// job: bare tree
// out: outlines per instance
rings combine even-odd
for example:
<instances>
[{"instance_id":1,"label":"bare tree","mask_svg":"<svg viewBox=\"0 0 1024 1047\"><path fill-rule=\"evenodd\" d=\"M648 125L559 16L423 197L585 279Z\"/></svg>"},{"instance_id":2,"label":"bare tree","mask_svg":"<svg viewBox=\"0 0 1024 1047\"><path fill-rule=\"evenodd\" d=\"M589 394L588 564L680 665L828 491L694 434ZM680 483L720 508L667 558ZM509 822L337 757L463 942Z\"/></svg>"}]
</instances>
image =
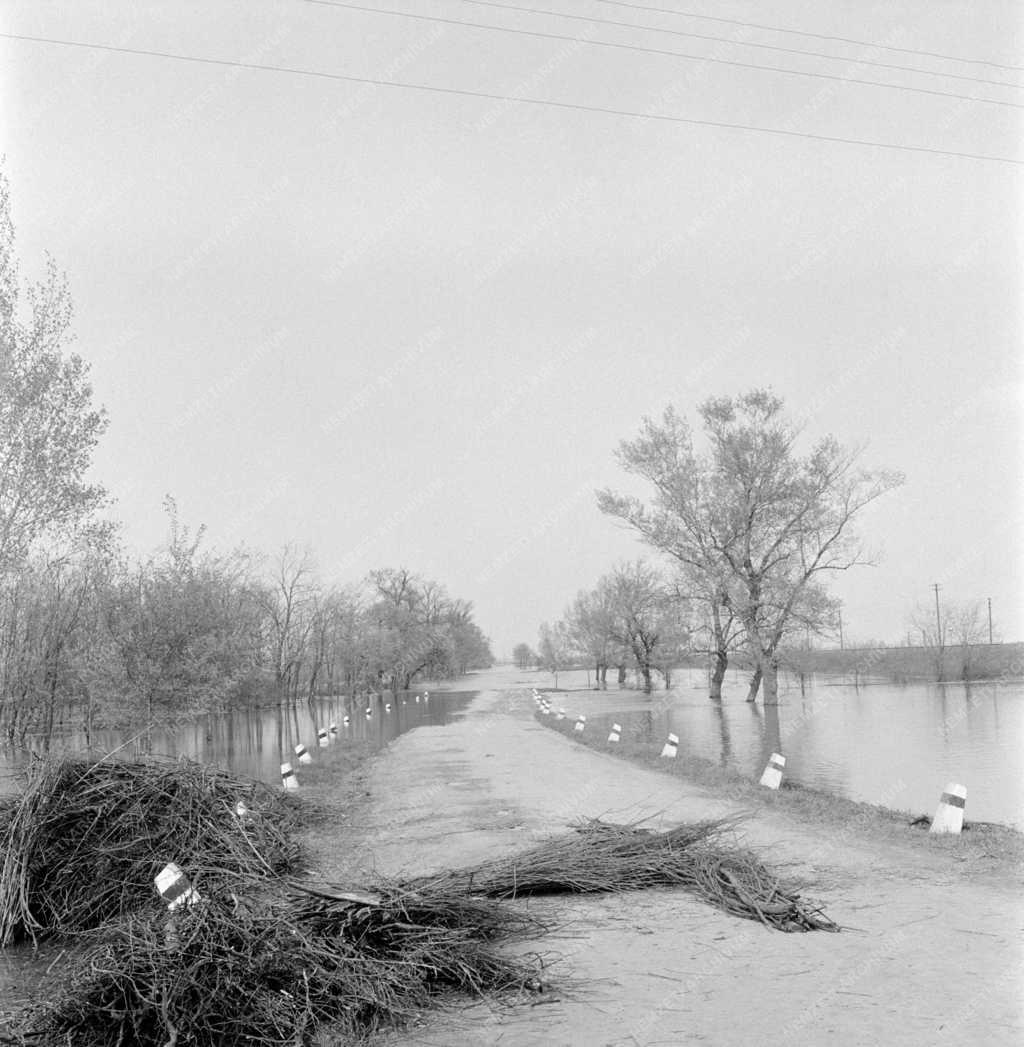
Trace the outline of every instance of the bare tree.
<instances>
[{"instance_id":1,"label":"bare tree","mask_svg":"<svg viewBox=\"0 0 1024 1047\"><path fill-rule=\"evenodd\" d=\"M535 660L536 656L528 644L524 643L519 643L513 649L512 653L515 664L521 670L526 670Z\"/></svg>"},{"instance_id":2,"label":"bare tree","mask_svg":"<svg viewBox=\"0 0 1024 1047\"><path fill-rule=\"evenodd\" d=\"M263 590L263 607L268 621L272 668L278 701L284 701L297 696L301 663L314 626L317 589L313 575L314 567L311 553L286 545L276 559L272 583Z\"/></svg>"},{"instance_id":3,"label":"bare tree","mask_svg":"<svg viewBox=\"0 0 1024 1047\"><path fill-rule=\"evenodd\" d=\"M744 641L743 626L728 598L728 573L722 563L714 502L709 499L711 464L696 454L689 425L669 406L658 423L645 417L638 438L621 442L615 456L626 471L646 479L654 488L653 504L648 505L636 497L617 494L607 489L597 492L599 510L623 521L638 533L643 541L676 561L679 572L676 588L680 597L703 604L698 630L706 636L708 649L714 659L709 698L721 701L721 689L731 653Z\"/></svg>"},{"instance_id":4,"label":"bare tree","mask_svg":"<svg viewBox=\"0 0 1024 1047\"><path fill-rule=\"evenodd\" d=\"M612 587L604 581L593 590L580 592L566 612L564 619L572 645L588 663L595 666L595 689L607 689L607 667L619 660L622 643L620 639L621 630L616 628L616 616L615 595Z\"/></svg>"},{"instance_id":5,"label":"bare tree","mask_svg":"<svg viewBox=\"0 0 1024 1047\"><path fill-rule=\"evenodd\" d=\"M934 605L927 601L916 606L910 616L910 624L922 637L923 646L930 652L935 668L936 680L946 680L950 651L959 656L958 676L965 681L971 679L977 655L976 646L987 643L987 620L980 600L967 600L963 601L945 600L940 608L937 617Z\"/></svg>"},{"instance_id":6,"label":"bare tree","mask_svg":"<svg viewBox=\"0 0 1024 1047\"><path fill-rule=\"evenodd\" d=\"M541 667L551 673L554 678L554 688L558 689L558 674L569 665L571 650L571 640L564 622L549 623L544 621L539 628L539 640L538 653Z\"/></svg>"},{"instance_id":7,"label":"bare tree","mask_svg":"<svg viewBox=\"0 0 1024 1047\"><path fill-rule=\"evenodd\" d=\"M674 656L678 656L683 634L677 608L657 571L641 560L617 566L602 583L608 587L615 612L614 621L615 637L630 652L644 683L644 690L648 695L652 690L652 669L660 667L668 685Z\"/></svg>"}]
</instances>

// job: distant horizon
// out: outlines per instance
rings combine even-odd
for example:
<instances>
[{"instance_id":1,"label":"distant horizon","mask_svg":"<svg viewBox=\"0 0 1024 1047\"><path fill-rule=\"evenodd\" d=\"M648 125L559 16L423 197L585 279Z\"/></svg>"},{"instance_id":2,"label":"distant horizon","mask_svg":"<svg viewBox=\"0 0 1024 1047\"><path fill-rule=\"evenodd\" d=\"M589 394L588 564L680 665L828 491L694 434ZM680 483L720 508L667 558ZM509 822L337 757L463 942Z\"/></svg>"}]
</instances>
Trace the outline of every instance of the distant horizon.
<instances>
[{"instance_id":1,"label":"distant horizon","mask_svg":"<svg viewBox=\"0 0 1024 1047\"><path fill-rule=\"evenodd\" d=\"M944 601L991 600L1003 636L1024 636L1024 396L1020 165L1024 160L1014 98L999 83L974 84L942 54L1016 66L1024 44L1019 5L907 0L867 10L775 0L764 20L828 38L820 56L775 55L764 69L775 34L758 27L716 42L669 33L681 15L647 13L643 31L520 11L478 11L484 29L318 5L249 0L190 8L96 0L69 5L16 4L4 12L0 82L4 155L23 277L41 277L49 254L71 282L76 342L111 424L96 451L93 474L109 488L130 554L143 557L164 539L164 495L222 551L243 543L271 557L287 543L313 549L325 582L358 583L374 567L404 565L469 601L498 652L527 641L619 561L656 556L596 510L595 489L633 490L613 450L671 403L692 420L701 401L766 386L776 391L812 440L831 432L844 446L862 446L864 465L903 470L908 483L865 511L856 528L881 564L833 580L850 638L896 638L939 583ZM865 48L843 39L905 44L897 69L864 68ZM729 0L715 14L744 21L748 8ZM436 0L405 14L450 15Z\"/></svg>"}]
</instances>

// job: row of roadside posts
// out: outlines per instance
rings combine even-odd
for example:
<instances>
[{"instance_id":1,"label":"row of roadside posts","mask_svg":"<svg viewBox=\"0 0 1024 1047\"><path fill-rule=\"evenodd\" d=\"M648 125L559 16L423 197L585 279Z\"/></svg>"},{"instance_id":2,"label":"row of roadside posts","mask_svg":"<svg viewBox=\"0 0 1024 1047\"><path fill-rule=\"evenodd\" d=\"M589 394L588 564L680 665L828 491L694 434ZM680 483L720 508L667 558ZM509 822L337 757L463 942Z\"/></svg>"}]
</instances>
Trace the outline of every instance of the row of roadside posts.
<instances>
[{"instance_id":1,"label":"row of roadside posts","mask_svg":"<svg viewBox=\"0 0 1024 1047\"><path fill-rule=\"evenodd\" d=\"M317 744L319 748L326 748L339 737L339 730L336 722L331 722L327 728L320 728L317 732ZM281 763L282 788L289 791L299 789L299 784L292 762ZM313 762L312 755L302 742L293 747L299 765L307 765ZM343 716L342 728L346 729L351 727L350 715ZM373 714L372 706L367 706L365 710L365 720L371 721ZM387 701L384 705L385 716L392 713L392 703ZM429 703L429 692L425 691L422 697L424 703ZM418 693L413 699L416 704L422 702ZM402 698L400 705L407 704L406 699Z\"/></svg>"},{"instance_id":2,"label":"row of roadside posts","mask_svg":"<svg viewBox=\"0 0 1024 1047\"><path fill-rule=\"evenodd\" d=\"M176 863L170 862L158 873L154 881L158 893L172 914L180 908L186 908L201 901L201 896L191 884L181 868ZM339 727L332 721L327 728L320 728L317 732L317 744L319 748L326 748L339 737ZM294 790L300 787L291 762L281 763L282 787L286 790ZM313 760L306 746L300 742L293 748L299 764L311 764ZM239 821L244 822L251 815L243 801L239 800L234 813ZM342 728L348 728L351 724L350 715L344 715ZM365 710L366 720L372 719L373 711L369 705ZM384 706L384 714L391 714L392 704L387 701ZM429 692L424 692L422 702L429 703ZM421 697L417 694L414 698L415 703L421 703ZM169 935L173 935L173 928L169 928ZM405 706L406 700L402 699L401 704Z\"/></svg>"},{"instance_id":3,"label":"row of roadside posts","mask_svg":"<svg viewBox=\"0 0 1024 1047\"><path fill-rule=\"evenodd\" d=\"M959 783L949 783L943 792L935 815L931 822L930 831L934 833L960 833L962 829L967 789ZM781 785L786 763L786 757L773 751L758 783L767 789L778 790ZM547 716L554 715L556 720L566 720L565 708L560 708L554 713L547 696L533 687L533 699L541 714ZM660 754L664 758L677 758L680 737L674 733L669 733ZM607 740L611 745L621 740L622 725L613 722ZM574 733L582 733L586 730L587 717L579 713L573 726Z\"/></svg>"}]
</instances>

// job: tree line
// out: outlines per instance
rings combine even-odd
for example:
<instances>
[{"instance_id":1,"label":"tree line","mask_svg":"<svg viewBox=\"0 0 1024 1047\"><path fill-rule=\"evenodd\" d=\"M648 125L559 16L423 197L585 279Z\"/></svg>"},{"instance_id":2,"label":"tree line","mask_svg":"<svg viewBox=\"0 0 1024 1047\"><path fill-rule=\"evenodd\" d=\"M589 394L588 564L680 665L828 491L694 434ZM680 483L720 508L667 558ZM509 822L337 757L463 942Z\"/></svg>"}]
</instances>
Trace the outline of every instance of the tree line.
<instances>
[{"instance_id":1,"label":"tree line","mask_svg":"<svg viewBox=\"0 0 1024 1047\"><path fill-rule=\"evenodd\" d=\"M654 673L660 673L669 685L671 668L686 652L707 651L711 660L710 698L719 700L730 659L739 653L753 668L747 699L753 702L761 690L765 704L777 703L781 649L786 637L835 634L840 602L827 589L833 575L873 560L855 533L854 522L869 505L904 482L899 472L861 467L860 452L826 436L802 451L803 425L786 411L783 401L768 390L756 389L738 396L711 398L699 406L700 440L676 409L668 406L659 419L644 418L638 436L621 442L615 455L622 468L646 487L647 498L606 489L597 492L598 509L632 531L660 557L661 569L640 561L619 566L592 589L579 594L560 622L541 625L538 653L540 663L551 670L579 660L594 667L602 687L609 665L617 666L621 682L627 666L636 670L649 693Z\"/></svg>"},{"instance_id":2,"label":"tree line","mask_svg":"<svg viewBox=\"0 0 1024 1047\"><path fill-rule=\"evenodd\" d=\"M116 523L106 518L107 492L88 478L93 452L108 423L104 411L95 405L86 362L70 350L72 305L66 281L51 261L41 281L25 285L18 273L8 183L0 173L0 733L12 740L40 731L47 739L61 726L81 726L88 736L99 726L156 722L241 705L296 701L327 693L408 689L417 677L446 678L492 663L488 640L473 618L473 605L405 568L380 568L351 585L331 586L318 581L312 556L288 546L273 560L242 549L221 554L205 548L205 528L191 529L181 521L173 499L167 499L168 537L160 550L145 561L133 560L122 547Z\"/></svg>"}]
</instances>

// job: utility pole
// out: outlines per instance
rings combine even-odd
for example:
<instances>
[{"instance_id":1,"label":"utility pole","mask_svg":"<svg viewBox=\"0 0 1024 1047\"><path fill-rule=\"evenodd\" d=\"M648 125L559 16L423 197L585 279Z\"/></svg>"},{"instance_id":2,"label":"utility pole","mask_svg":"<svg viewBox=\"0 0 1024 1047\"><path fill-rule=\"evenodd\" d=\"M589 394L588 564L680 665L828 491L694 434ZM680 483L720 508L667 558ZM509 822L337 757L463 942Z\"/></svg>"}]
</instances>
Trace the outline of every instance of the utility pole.
<instances>
[{"instance_id":1,"label":"utility pole","mask_svg":"<svg viewBox=\"0 0 1024 1047\"><path fill-rule=\"evenodd\" d=\"M937 626L937 646L940 650L944 647L941 623L939 596L939 591L941 587L938 583L934 583L932 587L935 592L936 622Z\"/></svg>"},{"instance_id":2,"label":"utility pole","mask_svg":"<svg viewBox=\"0 0 1024 1047\"><path fill-rule=\"evenodd\" d=\"M845 649L844 645L843 622L841 608L838 613L839 636L840 642L840 647L841 651Z\"/></svg>"},{"instance_id":3,"label":"utility pole","mask_svg":"<svg viewBox=\"0 0 1024 1047\"><path fill-rule=\"evenodd\" d=\"M992 611L992 600L990 596L987 600L988 608L988 621L989 645L993 645L993 634Z\"/></svg>"}]
</instances>

